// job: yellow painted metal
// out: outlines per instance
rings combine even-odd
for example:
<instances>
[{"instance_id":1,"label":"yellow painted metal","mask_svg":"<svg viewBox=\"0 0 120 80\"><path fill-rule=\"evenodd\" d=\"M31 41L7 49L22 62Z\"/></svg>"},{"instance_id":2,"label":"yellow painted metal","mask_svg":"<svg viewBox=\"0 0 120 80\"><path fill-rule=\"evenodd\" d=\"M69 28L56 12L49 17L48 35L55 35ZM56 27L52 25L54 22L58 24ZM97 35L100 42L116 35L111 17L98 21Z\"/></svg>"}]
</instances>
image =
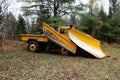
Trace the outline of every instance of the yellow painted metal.
<instances>
[{"instance_id":1,"label":"yellow painted metal","mask_svg":"<svg viewBox=\"0 0 120 80\"><path fill-rule=\"evenodd\" d=\"M62 47L61 50L64 53L62 54L67 54L68 52L69 51L73 53L74 55L76 52L77 46L78 46L83 49L85 50L94 56L98 58L102 58L105 57L110 56L109 54L103 51L102 50L100 46L100 41L82 32L80 32L74 29L69 27L70 26L66 26L58 27L58 31L56 31L48 25L47 24L43 22L42 27L43 25L43 29L44 35L40 35L26 34L22 34L20 35L20 39L24 41L28 41L30 39L36 39L38 41L44 42L48 42L48 39L54 42L60 46ZM29 47L31 51L32 51L36 50L36 46L35 44L31 44ZM64 30L66 30L64 35L61 30L62 30L62 28ZM69 33L69 37L68 34L65 34L68 33Z\"/></svg>"},{"instance_id":2,"label":"yellow painted metal","mask_svg":"<svg viewBox=\"0 0 120 80\"><path fill-rule=\"evenodd\" d=\"M60 26L59 28L58 26L58 31L61 35L62 33L62 36L64 36L67 40L71 41L71 40L68 35L68 29L71 27L67 26ZM62 32L62 31L63 31L64 32Z\"/></svg>"},{"instance_id":3,"label":"yellow painted metal","mask_svg":"<svg viewBox=\"0 0 120 80\"><path fill-rule=\"evenodd\" d=\"M47 36L48 38L57 44L71 52L75 54L76 52L77 47L72 41L68 40L68 38L63 36L63 35L56 31L48 25L47 24L43 22L42 25L45 31L46 30L49 34L51 36ZM45 35L45 34L44 33L44 35ZM53 40L53 38L54 38L54 39Z\"/></svg>"},{"instance_id":4,"label":"yellow painted metal","mask_svg":"<svg viewBox=\"0 0 120 80\"><path fill-rule=\"evenodd\" d=\"M39 35L27 34L20 34L20 40L27 41L30 39L35 39L33 40L37 39L35 40L43 42L48 42L48 38L47 38L43 35Z\"/></svg>"},{"instance_id":5,"label":"yellow painted metal","mask_svg":"<svg viewBox=\"0 0 120 80\"><path fill-rule=\"evenodd\" d=\"M68 55L69 51L64 48L61 48L61 54L64 55Z\"/></svg>"},{"instance_id":6,"label":"yellow painted metal","mask_svg":"<svg viewBox=\"0 0 120 80\"><path fill-rule=\"evenodd\" d=\"M77 45L88 52L94 56L98 58L102 58L104 57L111 56L107 53L102 51L101 47L100 46L100 41L82 32L80 32L72 28L70 29L69 30L69 35L72 41Z\"/></svg>"},{"instance_id":7,"label":"yellow painted metal","mask_svg":"<svg viewBox=\"0 0 120 80\"><path fill-rule=\"evenodd\" d=\"M66 30L70 28L69 26L59 26L58 29L59 34L61 30Z\"/></svg>"},{"instance_id":8,"label":"yellow painted metal","mask_svg":"<svg viewBox=\"0 0 120 80\"><path fill-rule=\"evenodd\" d=\"M29 47L30 51L35 52L37 48L35 44L30 44Z\"/></svg>"}]
</instances>

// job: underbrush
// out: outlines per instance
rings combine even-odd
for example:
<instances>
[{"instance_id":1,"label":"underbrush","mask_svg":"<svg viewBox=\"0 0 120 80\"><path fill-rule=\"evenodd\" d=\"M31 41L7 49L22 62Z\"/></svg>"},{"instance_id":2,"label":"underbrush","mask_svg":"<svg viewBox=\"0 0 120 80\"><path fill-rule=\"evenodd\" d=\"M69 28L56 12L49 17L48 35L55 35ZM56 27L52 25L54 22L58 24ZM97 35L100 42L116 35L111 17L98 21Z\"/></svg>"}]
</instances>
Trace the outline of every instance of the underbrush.
<instances>
[{"instance_id":1,"label":"underbrush","mask_svg":"<svg viewBox=\"0 0 120 80\"><path fill-rule=\"evenodd\" d=\"M27 46L26 42L13 40L2 40L2 44L0 52L1 53L14 52L18 52L25 51Z\"/></svg>"}]
</instances>

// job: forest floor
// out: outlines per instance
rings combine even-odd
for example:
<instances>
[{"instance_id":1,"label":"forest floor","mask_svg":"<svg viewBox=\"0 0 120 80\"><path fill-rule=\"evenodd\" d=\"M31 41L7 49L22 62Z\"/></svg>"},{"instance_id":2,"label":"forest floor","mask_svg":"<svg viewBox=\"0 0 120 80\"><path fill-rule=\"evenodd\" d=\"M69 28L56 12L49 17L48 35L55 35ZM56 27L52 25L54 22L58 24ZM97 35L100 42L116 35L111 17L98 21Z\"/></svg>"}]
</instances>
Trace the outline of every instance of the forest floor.
<instances>
[{"instance_id":1,"label":"forest floor","mask_svg":"<svg viewBox=\"0 0 120 80\"><path fill-rule=\"evenodd\" d=\"M109 44L104 44L102 45L102 49L110 54L112 56L102 59L96 59L88 57L76 56L63 56L56 53L48 53L44 52L34 53L26 51L26 45L24 42L16 41L10 41L6 40L2 42L4 43L3 51L0 51L0 80L120 80L120 45L116 44L112 44L108 45ZM12 44L12 45L9 44L13 43Z\"/></svg>"}]
</instances>

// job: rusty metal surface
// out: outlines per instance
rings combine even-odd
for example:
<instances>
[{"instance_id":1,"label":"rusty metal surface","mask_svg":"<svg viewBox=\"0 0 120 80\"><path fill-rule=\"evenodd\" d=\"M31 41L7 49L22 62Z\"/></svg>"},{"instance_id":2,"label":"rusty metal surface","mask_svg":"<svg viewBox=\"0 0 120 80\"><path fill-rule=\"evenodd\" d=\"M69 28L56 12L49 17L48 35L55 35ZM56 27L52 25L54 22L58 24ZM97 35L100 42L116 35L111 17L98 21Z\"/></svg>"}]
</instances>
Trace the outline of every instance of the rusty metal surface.
<instances>
[{"instance_id":1,"label":"rusty metal surface","mask_svg":"<svg viewBox=\"0 0 120 80\"><path fill-rule=\"evenodd\" d=\"M45 29L43 30L44 36L45 36L50 39L50 40L54 42L60 46L63 47L68 50L71 51L71 49L64 44L57 38L55 37L57 36L55 36L51 33Z\"/></svg>"},{"instance_id":2,"label":"rusty metal surface","mask_svg":"<svg viewBox=\"0 0 120 80\"><path fill-rule=\"evenodd\" d=\"M45 23L42 24L44 36L48 38L48 39L62 47L71 52L74 54L76 53L77 46L69 39L68 38L70 37L66 37L58 32L54 29L50 27L50 26Z\"/></svg>"}]
</instances>

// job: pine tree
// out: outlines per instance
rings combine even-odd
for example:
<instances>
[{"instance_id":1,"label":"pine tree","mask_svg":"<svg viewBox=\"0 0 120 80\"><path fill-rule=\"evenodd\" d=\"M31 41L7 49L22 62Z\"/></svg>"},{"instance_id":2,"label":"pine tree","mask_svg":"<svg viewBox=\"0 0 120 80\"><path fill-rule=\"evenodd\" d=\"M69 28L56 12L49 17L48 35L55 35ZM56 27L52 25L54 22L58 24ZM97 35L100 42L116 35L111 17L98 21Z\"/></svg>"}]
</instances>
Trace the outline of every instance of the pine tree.
<instances>
[{"instance_id":1,"label":"pine tree","mask_svg":"<svg viewBox=\"0 0 120 80\"><path fill-rule=\"evenodd\" d=\"M2 8L0 4L0 41L2 38L2 26L1 26L3 21Z\"/></svg>"},{"instance_id":2,"label":"pine tree","mask_svg":"<svg viewBox=\"0 0 120 80\"><path fill-rule=\"evenodd\" d=\"M19 39L19 35L22 34L26 34L27 32L26 31L26 27L25 29L26 24L25 21L21 15L19 15L16 27L15 31L16 33L16 39Z\"/></svg>"},{"instance_id":3,"label":"pine tree","mask_svg":"<svg viewBox=\"0 0 120 80\"><path fill-rule=\"evenodd\" d=\"M0 8L0 26L3 20L2 9L1 5Z\"/></svg>"}]
</instances>

